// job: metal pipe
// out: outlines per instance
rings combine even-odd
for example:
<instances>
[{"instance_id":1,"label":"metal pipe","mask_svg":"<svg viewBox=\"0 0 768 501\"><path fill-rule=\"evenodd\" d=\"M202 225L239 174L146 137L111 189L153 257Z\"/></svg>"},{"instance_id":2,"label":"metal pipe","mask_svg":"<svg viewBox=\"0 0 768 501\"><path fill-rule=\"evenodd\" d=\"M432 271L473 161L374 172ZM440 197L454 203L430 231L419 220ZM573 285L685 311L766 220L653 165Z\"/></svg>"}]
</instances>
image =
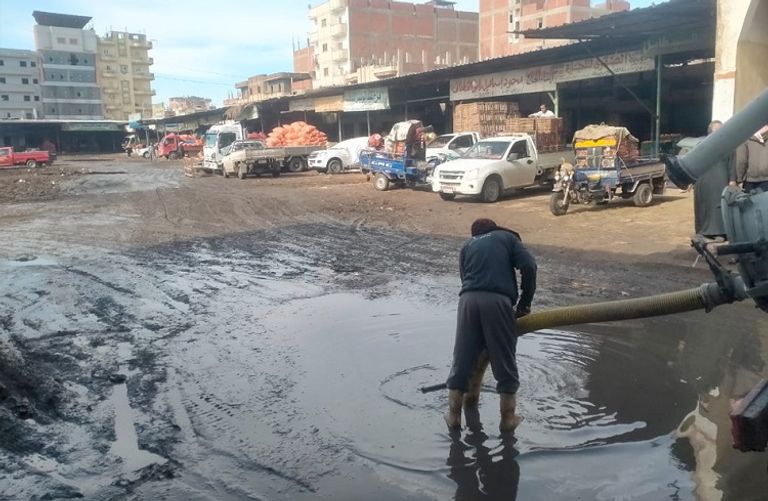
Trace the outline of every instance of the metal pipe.
<instances>
[{"instance_id":1,"label":"metal pipe","mask_svg":"<svg viewBox=\"0 0 768 501\"><path fill-rule=\"evenodd\" d=\"M655 155L659 155L660 151L660 125L661 103L662 78L663 62L663 55L658 55L656 58L656 112L654 118L655 127L654 128L654 149Z\"/></svg>"},{"instance_id":2,"label":"metal pipe","mask_svg":"<svg viewBox=\"0 0 768 501\"><path fill-rule=\"evenodd\" d=\"M666 164L669 177L678 187L684 188L694 183L712 166L727 156L740 145L746 141L764 125L768 122L768 88L767 88L742 110L724 123L722 127L707 137L687 154L681 157L671 156L662 156Z\"/></svg>"}]
</instances>

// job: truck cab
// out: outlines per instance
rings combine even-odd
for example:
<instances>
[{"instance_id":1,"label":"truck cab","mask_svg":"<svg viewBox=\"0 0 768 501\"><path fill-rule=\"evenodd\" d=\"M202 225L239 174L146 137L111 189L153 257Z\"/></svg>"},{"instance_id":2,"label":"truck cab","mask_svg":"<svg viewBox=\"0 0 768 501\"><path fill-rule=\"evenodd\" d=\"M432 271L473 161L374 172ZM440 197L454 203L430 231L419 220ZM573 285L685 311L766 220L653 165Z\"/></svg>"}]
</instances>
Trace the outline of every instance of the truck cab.
<instances>
[{"instance_id":1,"label":"truck cab","mask_svg":"<svg viewBox=\"0 0 768 501\"><path fill-rule=\"evenodd\" d=\"M230 123L226 124L218 124L211 127L206 133L203 151L204 155L203 164L203 169L215 171L221 170L223 157L227 154L231 145L236 141L244 139L243 129L241 125L237 123Z\"/></svg>"},{"instance_id":2,"label":"truck cab","mask_svg":"<svg viewBox=\"0 0 768 501\"><path fill-rule=\"evenodd\" d=\"M557 158L540 158L535 143L529 134L515 134L484 139L477 142L459 159L447 162L437 167L432 178L432 189L440 194L441 198L451 201L457 195L480 196L485 202L496 202L506 190L542 184L553 178L559 163L560 153L556 154Z\"/></svg>"},{"instance_id":3,"label":"truck cab","mask_svg":"<svg viewBox=\"0 0 768 501\"><path fill-rule=\"evenodd\" d=\"M440 153L445 153L452 152L461 155L470 149L474 144L480 140L480 135L476 132L465 132L441 135L428 144L426 154L427 158L436 156Z\"/></svg>"}]
</instances>

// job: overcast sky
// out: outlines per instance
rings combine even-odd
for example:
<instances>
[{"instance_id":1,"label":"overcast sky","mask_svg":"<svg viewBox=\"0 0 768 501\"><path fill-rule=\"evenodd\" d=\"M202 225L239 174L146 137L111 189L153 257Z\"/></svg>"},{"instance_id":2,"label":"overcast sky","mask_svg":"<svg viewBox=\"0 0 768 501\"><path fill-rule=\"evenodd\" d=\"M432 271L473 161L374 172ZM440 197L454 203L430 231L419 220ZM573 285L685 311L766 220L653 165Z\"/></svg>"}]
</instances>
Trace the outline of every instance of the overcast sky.
<instances>
[{"instance_id":1,"label":"overcast sky","mask_svg":"<svg viewBox=\"0 0 768 501\"><path fill-rule=\"evenodd\" d=\"M155 46L149 54L155 59L151 70L155 75L153 86L157 93L153 102L166 101L170 96L195 95L212 98L217 106L230 94L235 92L234 83L255 74L292 70L292 40L300 40L305 44L309 27L307 3L318 4L318 0L229 0L225 2L206 0L159 1L153 0L102 1L84 0L0 0L0 48L34 49L32 10L37 10L91 16L96 33L101 35L111 29L145 33ZM479 0L456 0L457 8L477 11ZM630 0L633 7L644 7L663 0Z\"/></svg>"}]
</instances>

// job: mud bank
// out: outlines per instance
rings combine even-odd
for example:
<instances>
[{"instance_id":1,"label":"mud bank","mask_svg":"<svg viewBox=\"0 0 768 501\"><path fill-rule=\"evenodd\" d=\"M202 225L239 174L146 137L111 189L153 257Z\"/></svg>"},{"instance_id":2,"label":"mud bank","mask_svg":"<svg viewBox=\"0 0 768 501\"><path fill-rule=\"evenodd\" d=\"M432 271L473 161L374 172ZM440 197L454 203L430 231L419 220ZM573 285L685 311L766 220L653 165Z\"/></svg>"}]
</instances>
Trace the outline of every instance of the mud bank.
<instances>
[{"instance_id":1,"label":"mud bank","mask_svg":"<svg viewBox=\"0 0 768 501\"><path fill-rule=\"evenodd\" d=\"M765 372L768 325L746 304L686 316L528 334L520 340L521 412L526 419L514 442L502 442L496 433L498 400L488 379L481 405L482 433L465 432L457 442L446 434L441 420L445 394L422 395L416 388L444 380L450 362L457 288L454 260L462 239L335 224L289 226L119 250L86 245L38 255L27 250L0 262L0 382L4 391L0 407L0 498L175 499L624 499L760 499L767 487L764 455L741 455L730 450L728 405ZM634 284L627 284L610 264L575 267L556 252L540 247L540 290L534 306L539 307L687 286L677 274L659 278L658 269L633 268Z\"/></svg>"}]
</instances>

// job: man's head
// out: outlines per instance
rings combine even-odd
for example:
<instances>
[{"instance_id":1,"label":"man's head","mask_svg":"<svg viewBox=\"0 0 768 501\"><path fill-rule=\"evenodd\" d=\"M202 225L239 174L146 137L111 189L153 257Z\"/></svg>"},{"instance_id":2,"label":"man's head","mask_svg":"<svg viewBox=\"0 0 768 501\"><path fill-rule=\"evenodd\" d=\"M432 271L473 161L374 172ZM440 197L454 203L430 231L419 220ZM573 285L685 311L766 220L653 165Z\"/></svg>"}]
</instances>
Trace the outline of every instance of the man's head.
<instances>
[{"instance_id":1,"label":"man's head","mask_svg":"<svg viewBox=\"0 0 768 501\"><path fill-rule=\"evenodd\" d=\"M714 120L709 124L708 129L708 134L712 134L722 126L722 122L719 120Z\"/></svg>"},{"instance_id":2,"label":"man's head","mask_svg":"<svg viewBox=\"0 0 768 501\"><path fill-rule=\"evenodd\" d=\"M471 226L471 234L474 238L474 236L482 235L494 230L498 229L498 227L494 221L490 219L481 218L474 221Z\"/></svg>"},{"instance_id":3,"label":"man's head","mask_svg":"<svg viewBox=\"0 0 768 501\"><path fill-rule=\"evenodd\" d=\"M541 104L540 106L540 110L541 112L545 112L547 111L547 107L546 104Z\"/></svg>"}]
</instances>

